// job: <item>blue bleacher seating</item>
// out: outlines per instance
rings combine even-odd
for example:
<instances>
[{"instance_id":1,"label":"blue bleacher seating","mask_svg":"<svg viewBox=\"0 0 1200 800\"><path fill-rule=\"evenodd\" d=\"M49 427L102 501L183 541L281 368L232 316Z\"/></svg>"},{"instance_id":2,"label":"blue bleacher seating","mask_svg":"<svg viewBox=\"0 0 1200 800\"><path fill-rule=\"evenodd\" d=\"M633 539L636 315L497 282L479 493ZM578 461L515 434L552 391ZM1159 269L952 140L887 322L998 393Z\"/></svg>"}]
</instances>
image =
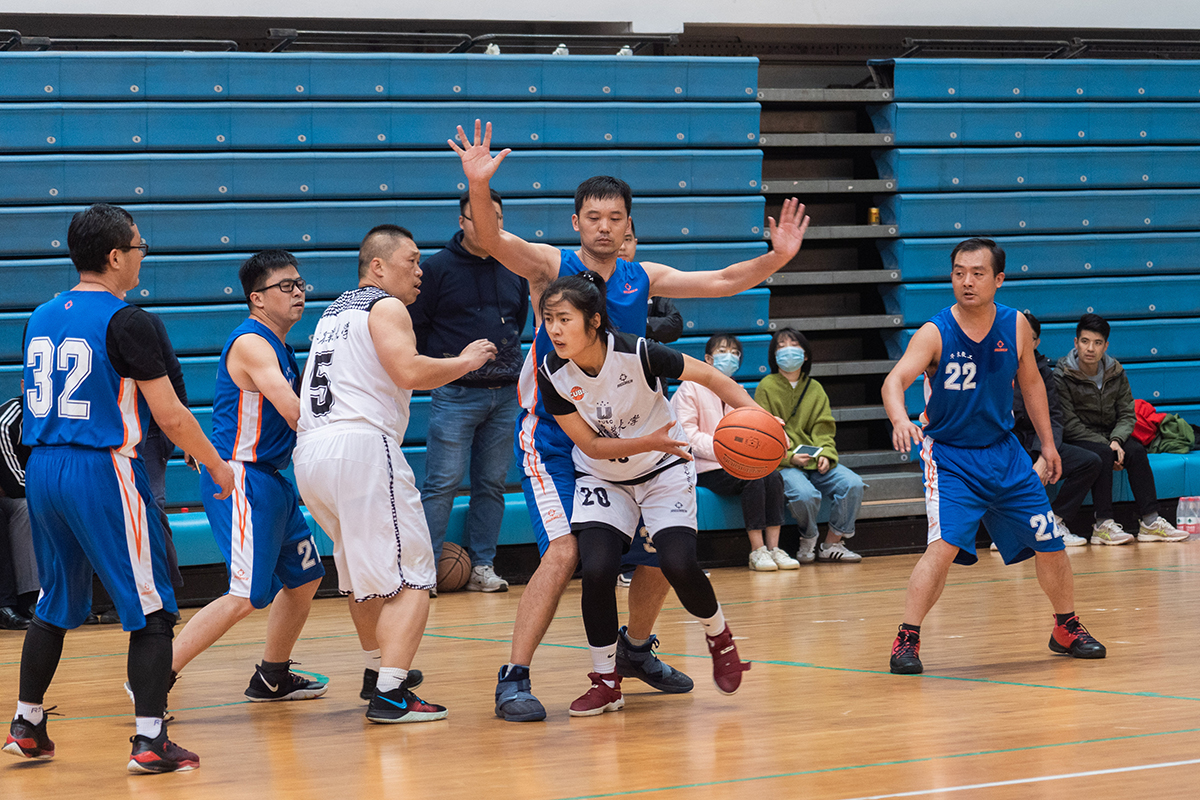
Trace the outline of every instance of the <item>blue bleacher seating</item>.
<instances>
[{"instance_id":1,"label":"blue bleacher seating","mask_svg":"<svg viewBox=\"0 0 1200 800\"><path fill-rule=\"evenodd\" d=\"M9 204L44 204L89 203L100 196L114 203L344 199L448 196L466 190L460 158L447 148L442 152L363 152L128 154L54 155L16 156L0 160L0 199ZM513 152L491 186L505 197L534 196L573 196L577 184L594 175L605 174L623 178L637 186L638 195L757 194L761 171L761 150L615 150L611 151Z\"/></svg>"},{"instance_id":2,"label":"blue bleacher seating","mask_svg":"<svg viewBox=\"0 0 1200 800\"><path fill-rule=\"evenodd\" d=\"M569 59L545 55L483 55L279 53L162 53L8 52L0 63L0 102L60 100L246 101L251 100L379 100L426 99L665 101L753 100L757 91L757 58L651 57L623 58L572 55Z\"/></svg>"}]
</instances>

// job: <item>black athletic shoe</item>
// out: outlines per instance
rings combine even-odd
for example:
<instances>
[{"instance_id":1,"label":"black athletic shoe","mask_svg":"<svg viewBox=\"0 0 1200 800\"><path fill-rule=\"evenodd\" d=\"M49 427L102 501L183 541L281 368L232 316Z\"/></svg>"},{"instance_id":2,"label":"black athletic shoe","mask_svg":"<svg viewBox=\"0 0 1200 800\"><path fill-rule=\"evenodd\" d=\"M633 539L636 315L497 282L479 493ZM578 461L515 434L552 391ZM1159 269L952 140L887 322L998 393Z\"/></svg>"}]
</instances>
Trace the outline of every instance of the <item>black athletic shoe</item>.
<instances>
[{"instance_id":1,"label":"black athletic shoe","mask_svg":"<svg viewBox=\"0 0 1200 800\"><path fill-rule=\"evenodd\" d=\"M1088 659L1102 659L1106 657L1106 647L1089 634L1077 617L1073 616L1061 625L1056 623L1049 641L1049 647L1053 652L1061 654L1068 654L1075 658Z\"/></svg>"},{"instance_id":2,"label":"black athletic shoe","mask_svg":"<svg viewBox=\"0 0 1200 800\"><path fill-rule=\"evenodd\" d=\"M8 736L2 750L6 753L19 757L46 760L53 758L55 754L55 745L48 737L46 729L47 719L52 708L44 711L43 719L36 726L19 715L11 722Z\"/></svg>"},{"instance_id":3,"label":"black athletic shoe","mask_svg":"<svg viewBox=\"0 0 1200 800\"><path fill-rule=\"evenodd\" d=\"M362 687L360 694L360 698L366 701L370 701L374 695L379 673L375 670L369 669L364 670ZM414 689L423 683L423 675L421 671L416 669L411 669L408 674L407 683L410 689Z\"/></svg>"},{"instance_id":4,"label":"black athletic shoe","mask_svg":"<svg viewBox=\"0 0 1200 800\"><path fill-rule=\"evenodd\" d=\"M619 631L616 655L616 672L623 678L637 678L657 690L668 693L689 693L694 687L694 682L689 676L675 669L659 659L653 651L660 645L657 637L652 635L644 645L634 647L627 638L627 626L622 626Z\"/></svg>"},{"instance_id":5,"label":"black athletic shoe","mask_svg":"<svg viewBox=\"0 0 1200 800\"><path fill-rule=\"evenodd\" d=\"M407 679L398 687L385 693L375 692L367 708L366 717L369 721L384 724L411 723L433 721L447 718L448 710L443 706L425 702L411 691L411 685Z\"/></svg>"},{"instance_id":6,"label":"black athletic shoe","mask_svg":"<svg viewBox=\"0 0 1200 800\"><path fill-rule=\"evenodd\" d=\"M134 746L127 766L128 772L140 774L154 774L197 769L200 765L200 759L198 755L175 744L168 739L165 723L157 737L152 738L137 734L129 740Z\"/></svg>"},{"instance_id":7,"label":"black athletic shoe","mask_svg":"<svg viewBox=\"0 0 1200 800\"><path fill-rule=\"evenodd\" d=\"M326 684L304 678L290 671L275 675L268 676L261 670L261 665L256 665L256 671L243 695L252 702L263 702L313 699L324 695L327 690ZM289 664L297 663L289 660Z\"/></svg>"},{"instance_id":8,"label":"black athletic shoe","mask_svg":"<svg viewBox=\"0 0 1200 800\"><path fill-rule=\"evenodd\" d=\"M894 642L890 663L890 671L895 674L920 674L923 670L923 666L919 657L920 643L918 632L900 629Z\"/></svg>"}]
</instances>

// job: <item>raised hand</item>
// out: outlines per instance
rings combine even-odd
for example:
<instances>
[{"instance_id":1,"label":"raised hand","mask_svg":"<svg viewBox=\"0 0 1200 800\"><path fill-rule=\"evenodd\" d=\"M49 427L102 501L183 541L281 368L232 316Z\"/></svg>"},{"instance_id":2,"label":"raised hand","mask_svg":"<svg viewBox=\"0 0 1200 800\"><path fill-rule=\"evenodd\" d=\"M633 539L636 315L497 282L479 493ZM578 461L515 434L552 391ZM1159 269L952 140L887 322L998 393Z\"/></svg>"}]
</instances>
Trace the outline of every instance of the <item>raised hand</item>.
<instances>
[{"instance_id":1,"label":"raised hand","mask_svg":"<svg viewBox=\"0 0 1200 800\"><path fill-rule=\"evenodd\" d=\"M479 339L471 343L461 352L460 356L466 359L470 365L470 370L473 371L480 368L488 361L494 359L497 353L497 348L495 344L486 339Z\"/></svg>"},{"instance_id":2,"label":"raised hand","mask_svg":"<svg viewBox=\"0 0 1200 800\"><path fill-rule=\"evenodd\" d=\"M461 125L457 127L457 138L461 143L461 147L452 139L447 140L448 144L461 158L464 173L469 181L487 181L491 179L499 165L512 150L507 148L492 158L490 151L490 144L492 129L490 121L483 128L481 139L481 120L475 120L473 141L469 138Z\"/></svg>"},{"instance_id":3,"label":"raised hand","mask_svg":"<svg viewBox=\"0 0 1200 800\"><path fill-rule=\"evenodd\" d=\"M799 250L805 233L810 223L810 219L805 213L805 206L801 204L797 198L793 197L784 201L778 223L771 217L767 218L773 250L789 260L794 257Z\"/></svg>"}]
</instances>

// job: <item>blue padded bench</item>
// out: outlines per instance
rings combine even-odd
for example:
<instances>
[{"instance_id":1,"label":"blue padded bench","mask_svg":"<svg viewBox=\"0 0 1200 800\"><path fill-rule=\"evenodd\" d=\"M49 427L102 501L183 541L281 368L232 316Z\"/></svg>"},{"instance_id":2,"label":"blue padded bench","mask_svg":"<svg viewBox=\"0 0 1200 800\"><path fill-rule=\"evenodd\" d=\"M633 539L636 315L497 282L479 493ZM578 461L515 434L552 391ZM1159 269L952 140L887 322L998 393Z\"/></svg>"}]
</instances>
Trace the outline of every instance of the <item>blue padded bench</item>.
<instances>
[{"instance_id":1,"label":"blue padded bench","mask_svg":"<svg viewBox=\"0 0 1200 800\"><path fill-rule=\"evenodd\" d=\"M1109 354L1120 361L1128 368L1148 368L1152 365L1133 363L1169 359L1200 359L1200 318L1188 319L1134 320L1119 320L1110 322L1111 328ZM1068 353L1074 347L1075 322L1065 323L1048 323L1042 326L1041 352L1054 360ZM901 331L885 332L883 336L890 358L900 358L914 330L906 329ZM1191 362L1174 362L1181 368L1190 368ZM952 295L944 305L951 305ZM1035 315L1039 313L1039 309L1033 308Z\"/></svg>"},{"instance_id":2,"label":"blue padded bench","mask_svg":"<svg viewBox=\"0 0 1200 800\"><path fill-rule=\"evenodd\" d=\"M1066 149L1055 147L948 149L901 148L877 151L873 154L881 178L894 180L900 192L955 192L989 190L1025 191L1042 190L1060 190L1067 187L1092 188L1188 187L1194 185L1193 175L1200 173L1200 147L1081 147Z\"/></svg>"},{"instance_id":3,"label":"blue padded bench","mask_svg":"<svg viewBox=\"0 0 1200 800\"><path fill-rule=\"evenodd\" d=\"M136 221L143 236L160 252L257 250L266 248L305 249L357 248L366 230L377 224L396 223L413 231L420 246L439 247L445 245L447 228L458 219L458 200L394 201L325 201L305 203L154 204L126 207ZM761 240L765 199L761 196L738 197L639 198L636 207L639 238L645 242L690 242L744 240ZM67 254L66 233L78 206L0 207L0 256L61 256ZM573 200L565 199L514 199L505 203L505 225L511 230L524 232L528 240L577 246L579 239L572 227Z\"/></svg>"},{"instance_id":4,"label":"blue padded bench","mask_svg":"<svg viewBox=\"0 0 1200 800\"><path fill-rule=\"evenodd\" d=\"M1027 236L994 237L1006 249L1007 275L1013 278L1040 277L1079 277L1168 273L1194 273L1196 269L1196 253L1200 251L1200 232L1164 233ZM964 231L961 235L948 238L915 239L907 238L879 243L885 265L889 268L900 268L905 281L946 281L950 275L950 252L968 233Z\"/></svg>"},{"instance_id":5,"label":"blue padded bench","mask_svg":"<svg viewBox=\"0 0 1200 800\"><path fill-rule=\"evenodd\" d=\"M893 133L895 146L908 147L1080 145L1151 144L1194 144L1200 142L1200 133L1195 124L1200 105L1191 103L894 103L886 106L870 106L869 111L877 133Z\"/></svg>"},{"instance_id":6,"label":"blue padded bench","mask_svg":"<svg viewBox=\"0 0 1200 800\"><path fill-rule=\"evenodd\" d=\"M949 236L985 232L991 235L1034 233L1085 233L1097 231L1192 230L1200 216L1200 190L1188 189L1028 192L985 192L893 195L880 200L880 213L885 224L897 224L903 236ZM1200 120L1200 105L1195 113Z\"/></svg>"},{"instance_id":7,"label":"blue padded bench","mask_svg":"<svg viewBox=\"0 0 1200 800\"><path fill-rule=\"evenodd\" d=\"M446 147L445 152L340 153L336 152L14 156L0 159L0 199L7 204L91 203L98 196L115 203L344 199L457 196L465 187L460 158ZM762 155L760 150L676 151L617 150L596 152L513 152L491 185L504 196L573 196L577 185L595 174L613 175L634 184L639 195L758 194Z\"/></svg>"},{"instance_id":8,"label":"blue padded bench","mask_svg":"<svg viewBox=\"0 0 1200 800\"><path fill-rule=\"evenodd\" d=\"M36 153L60 153L90 151L144 152L170 150L193 151L367 149L447 149L446 140L477 118L493 122L493 148L519 148L744 147L758 143L759 111L758 103L503 103L477 101L441 103L309 103L0 103L0 151Z\"/></svg>"},{"instance_id":9,"label":"blue padded bench","mask_svg":"<svg viewBox=\"0 0 1200 800\"><path fill-rule=\"evenodd\" d=\"M161 255L153 253L143 261L139 285L130 296L136 303L220 303L241 300L242 290L236 273L250 252L213 254ZM78 282L78 274L67 258L0 260L0 284L6 288L0 296L0 308L29 309L47 300L52 294L69 289ZM683 244L641 243L637 253L643 260L664 263L684 271L719 269L731 264L752 259L766 252L767 245L762 241ZM310 282L309 299L331 299L356 284L357 251L295 251L302 273ZM438 226L444 242L451 238L457 228L456 215ZM440 245L422 249L422 259L432 255Z\"/></svg>"},{"instance_id":10,"label":"blue padded bench","mask_svg":"<svg viewBox=\"0 0 1200 800\"><path fill-rule=\"evenodd\" d=\"M517 55L330 54L326 53L6 53L0 54L0 101L89 100L180 100L237 101L274 99L363 100L437 99L539 100L672 101L753 100L756 96L758 60L754 58L693 57L645 57Z\"/></svg>"},{"instance_id":11,"label":"blue padded bench","mask_svg":"<svg viewBox=\"0 0 1200 800\"><path fill-rule=\"evenodd\" d=\"M895 97L899 100L940 101L950 102L985 101L1010 102L1018 101L1177 100L1194 100L1200 87L1200 61L1073 59L1008 59L902 58L870 61L871 66L891 71Z\"/></svg>"},{"instance_id":12,"label":"blue padded bench","mask_svg":"<svg viewBox=\"0 0 1200 800\"><path fill-rule=\"evenodd\" d=\"M1099 311L1107 318L1147 317L1159 322L1162 317L1193 315L1200 306L1200 275L1176 276L1109 277L1102 279L1007 280L998 296L1000 302L1023 311L1031 311L1042 321L1077 321L1084 313ZM954 299L950 283L909 283L880 287L887 313L902 316L904 326L920 326ZM1196 348L1200 356L1200 342Z\"/></svg>"}]
</instances>

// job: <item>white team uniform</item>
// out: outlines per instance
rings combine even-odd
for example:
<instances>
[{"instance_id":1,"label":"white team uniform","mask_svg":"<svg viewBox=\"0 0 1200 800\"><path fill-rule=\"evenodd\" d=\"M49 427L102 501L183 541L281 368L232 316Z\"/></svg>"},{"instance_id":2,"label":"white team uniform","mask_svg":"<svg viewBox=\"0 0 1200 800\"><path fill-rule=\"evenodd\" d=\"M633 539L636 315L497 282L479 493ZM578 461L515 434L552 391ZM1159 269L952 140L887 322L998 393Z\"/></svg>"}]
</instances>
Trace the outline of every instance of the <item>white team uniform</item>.
<instances>
[{"instance_id":1,"label":"white team uniform","mask_svg":"<svg viewBox=\"0 0 1200 800\"><path fill-rule=\"evenodd\" d=\"M323 314L317 326L303 376L297 444L293 457L298 488L315 520L333 541L340 591L354 594L356 601L395 596L403 587L426 591L436 586L436 567L422 505L411 469L402 455L401 445L408 422L411 391L397 388L379 360L368 327L368 315L374 303L391 296L376 287L363 287L343 293Z\"/></svg>"},{"instance_id":2,"label":"white team uniform","mask_svg":"<svg viewBox=\"0 0 1200 800\"><path fill-rule=\"evenodd\" d=\"M683 356L669 348L629 334L609 334L605 364L594 378L552 352L546 356L538 372L538 383L545 409L558 416L576 412L594 430L606 438L634 438L647 435L671 423L670 437L683 442L688 438L661 390L662 378L678 378L683 370ZM572 453L577 475L571 520L572 530L601 524L632 538L641 516L652 539L657 532L671 528L696 528L695 473L693 463L663 452L649 452L615 460L589 458L577 446Z\"/></svg>"}]
</instances>

